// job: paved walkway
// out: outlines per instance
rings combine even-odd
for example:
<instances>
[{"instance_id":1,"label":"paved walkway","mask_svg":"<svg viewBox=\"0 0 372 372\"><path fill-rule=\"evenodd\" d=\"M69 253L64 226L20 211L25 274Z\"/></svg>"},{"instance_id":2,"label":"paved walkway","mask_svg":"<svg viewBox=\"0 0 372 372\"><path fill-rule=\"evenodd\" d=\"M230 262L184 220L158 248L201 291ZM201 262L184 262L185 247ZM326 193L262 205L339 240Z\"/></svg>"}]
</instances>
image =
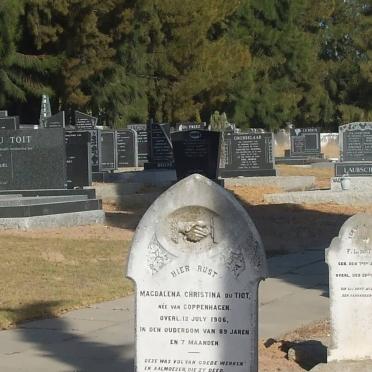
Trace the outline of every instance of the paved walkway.
<instances>
[{"instance_id":1,"label":"paved walkway","mask_svg":"<svg viewBox=\"0 0 372 372\"><path fill-rule=\"evenodd\" d=\"M29 372L66 372L77 371L100 372L133 372L134 344L134 297L98 304L87 309L73 311L59 318L29 322L14 330L0 331L0 372L22 371ZM299 327L328 317L328 271L324 259L324 250L315 250L300 254L280 256L269 259L271 278L260 284L259 334L261 338L279 337L283 334Z\"/></svg>"}]
</instances>

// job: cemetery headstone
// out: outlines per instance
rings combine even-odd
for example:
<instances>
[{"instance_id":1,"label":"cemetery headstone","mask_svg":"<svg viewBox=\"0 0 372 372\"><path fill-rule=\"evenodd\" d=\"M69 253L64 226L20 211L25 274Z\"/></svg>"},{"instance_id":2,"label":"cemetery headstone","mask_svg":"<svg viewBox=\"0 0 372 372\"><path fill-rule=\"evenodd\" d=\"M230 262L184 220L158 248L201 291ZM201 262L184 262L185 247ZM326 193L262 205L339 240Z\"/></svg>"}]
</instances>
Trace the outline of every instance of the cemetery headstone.
<instances>
[{"instance_id":1,"label":"cemetery headstone","mask_svg":"<svg viewBox=\"0 0 372 372\"><path fill-rule=\"evenodd\" d=\"M335 164L335 174L337 178L345 175L352 176L372 176L372 122L354 122L339 127L340 160L341 161Z\"/></svg>"},{"instance_id":2,"label":"cemetery headstone","mask_svg":"<svg viewBox=\"0 0 372 372\"><path fill-rule=\"evenodd\" d=\"M178 131L199 130L206 130L208 129L207 124L206 122L183 122L185 123L180 123L176 125Z\"/></svg>"},{"instance_id":3,"label":"cemetery headstone","mask_svg":"<svg viewBox=\"0 0 372 372\"><path fill-rule=\"evenodd\" d=\"M91 130L95 129L98 120L96 117L77 111L75 111L75 126L77 130Z\"/></svg>"},{"instance_id":4,"label":"cemetery headstone","mask_svg":"<svg viewBox=\"0 0 372 372\"><path fill-rule=\"evenodd\" d=\"M5 130L0 132L0 190L48 189L66 188L66 155L65 148L64 129L53 128L36 130L29 129L19 130Z\"/></svg>"},{"instance_id":5,"label":"cemetery headstone","mask_svg":"<svg viewBox=\"0 0 372 372\"><path fill-rule=\"evenodd\" d=\"M182 131L171 133L177 178L179 180L195 173L200 174L213 180L217 180L218 176L218 172L220 145L220 132L201 130L192 130L188 131Z\"/></svg>"},{"instance_id":6,"label":"cemetery headstone","mask_svg":"<svg viewBox=\"0 0 372 372\"><path fill-rule=\"evenodd\" d=\"M65 128L65 114L64 110L45 119L44 124L46 128Z\"/></svg>"},{"instance_id":7,"label":"cemetery headstone","mask_svg":"<svg viewBox=\"0 0 372 372\"><path fill-rule=\"evenodd\" d=\"M320 128L308 128L290 128L290 156L293 157L299 156L300 157L321 157Z\"/></svg>"},{"instance_id":8,"label":"cemetery headstone","mask_svg":"<svg viewBox=\"0 0 372 372\"><path fill-rule=\"evenodd\" d=\"M328 361L341 360L349 360L372 359L372 336L370 324L372 317L372 214L357 214L347 220L340 230L339 236L333 239L330 247L326 252L326 258L329 268L331 342L331 346L328 350Z\"/></svg>"},{"instance_id":9,"label":"cemetery headstone","mask_svg":"<svg viewBox=\"0 0 372 372\"><path fill-rule=\"evenodd\" d=\"M116 130L117 151L118 167L138 167L138 150L137 133L132 129L128 129L124 130Z\"/></svg>"},{"instance_id":10,"label":"cemetery headstone","mask_svg":"<svg viewBox=\"0 0 372 372\"><path fill-rule=\"evenodd\" d=\"M117 153L116 138L115 131L105 130L100 131L99 152L99 172L109 172L117 169Z\"/></svg>"},{"instance_id":11,"label":"cemetery headstone","mask_svg":"<svg viewBox=\"0 0 372 372\"><path fill-rule=\"evenodd\" d=\"M90 134L91 152L91 158L92 172L99 172L100 168L100 157L99 150L100 146L99 144L101 140L101 130L96 129L94 130L90 130L86 131Z\"/></svg>"},{"instance_id":12,"label":"cemetery headstone","mask_svg":"<svg viewBox=\"0 0 372 372\"><path fill-rule=\"evenodd\" d=\"M19 117L17 116L11 116L13 117L8 116L6 117L0 117L0 130L14 130L19 129Z\"/></svg>"},{"instance_id":13,"label":"cemetery headstone","mask_svg":"<svg viewBox=\"0 0 372 372\"><path fill-rule=\"evenodd\" d=\"M149 162L144 164L145 169L168 168L174 168L174 160L170 136L170 124L161 124L151 123L148 125L149 147Z\"/></svg>"},{"instance_id":14,"label":"cemetery headstone","mask_svg":"<svg viewBox=\"0 0 372 372\"><path fill-rule=\"evenodd\" d=\"M67 188L72 189L78 187L91 186L92 182L91 148L89 132L75 131L66 131L65 135L66 147L67 175Z\"/></svg>"},{"instance_id":15,"label":"cemetery headstone","mask_svg":"<svg viewBox=\"0 0 372 372\"><path fill-rule=\"evenodd\" d=\"M138 166L143 166L148 160L148 138L147 125L145 124L131 124L127 126L128 129L132 129L136 131L137 135L138 149Z\"/></svg>"},{"instance_id":16,"label":"cemetery headstone","mask_svg":"<svg viewBox=\"0 0 372 372\"><path fill-rule=\"evenodd\" d=\"M227 191L203 176L194 174L180 181L158 198L142 219L136 231L129 258L128 275L136 284L136 371L156 371L175 370L191 372L208 371L239 372L257 372L258 294L258 283L267 276L266 260L260 237L252 221L243 208Z\"/></svg>"},{"instance_id":17,"label":"cemetery headstone","mask_svg":"<svg viewBox=\"0 0 372 372\"><path fill-rule=\"evenodd\" d=\"M42 95L41 103L41 107L40 114L39 123L41 127L46 127L46 122L47 118L52 117L51 108L49 97L48 95Z\"/></svg>"},{"instance_id":18,"label":"cemetery headstone","mask_svg":"<svg viewBox=\"0 0 372 372\"><path fill-rule=\"evenodd\" d=\"M244 133L224 132L223 159L221 159L220 172L220 176L224 178L243 176L275 176L276 172L274 168L273 145L273 134L260 132L254 133Z\"/></svg>"}]
</instances>

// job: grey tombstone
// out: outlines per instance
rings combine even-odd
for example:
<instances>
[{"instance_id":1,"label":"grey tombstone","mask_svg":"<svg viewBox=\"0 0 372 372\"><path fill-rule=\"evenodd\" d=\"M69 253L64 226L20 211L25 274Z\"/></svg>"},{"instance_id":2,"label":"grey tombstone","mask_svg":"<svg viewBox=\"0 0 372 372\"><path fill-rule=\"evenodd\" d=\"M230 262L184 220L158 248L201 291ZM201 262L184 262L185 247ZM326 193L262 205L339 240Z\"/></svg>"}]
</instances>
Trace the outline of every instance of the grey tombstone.
<instances>
[{"instance_id":1,"label":"grey tombstone","mask_svg":"<svg viewBox=\"0 0 372 372\"><path fill-rule=\"evenodd\" d=\"M335 173L336 177L341 177L345 175L353 177L372 176L372 122L355 122L346 124L339 127L340 162L335 163Z\"/></svg>"},{"instance_id":2,"label":"grey tombstone","mask_svg":"<svg viewBox=\"0 0 372 372\"><path fill-rule=\"evenodd\" d=\"M329 268L331 336L331 346L328 350L328 361L343 360L349 360L372 359L372 334L371 330L372 324L372 214L359 214L348 219L342 227L338 237L334 238L329 249L327 249L326 258Z\"/></svg>"},{"instance_id":3,"label":"grey tombstone","mask_svg":"<svg viewBox=\"0 0 372 372\"><path fill-rule=\"evenodd\" d=\"M64 129L53 128L36 130L31 129L13 130L5 130L0 132L0 190L50 189L58 189L66 187L66 157Z\"/></svg>"},{"instance_id":4,"label":"grey tombstone","mask_svg":"<svg viewBox=\"0 0 372 372\"><path fill-rule=\"evenodd\" d=\"M164 124L151 123L148 125L149 159L148 163L144 164L145 169L174 169L174 160L170 135L171 130L169 124Z\"/></svg>"},{"instance_id":5,"label":"grey tombstone","mask_svg":"<svg viewBox=\"0 0 372 372\"><path fill-rule=\"evenodd\" d=\"M223 158L220 164L220 176L224 178L243 176L249 177L252 176L275 176L276 174L273 153L273 134L269 132L253 132L245 133L224 132L223 141Z\"/></svg>"},{"instance_id":6,"label":"grey tombstone","mask_svg":"<svg viewBox=\"0 0 372 372\"><path fill-rule=\"evenodd\" d=\"M96 117L77 111L75 111L75 126L77 130L92 130L96 128L97 123L98 119Z\"/></svg>"},{"instance_id":7,"label":"grey tombstone","mask_svg":"<svg viewBox=\"0 0 372 372\"><path fill-rule=\"evenodd\" d=\"M135 130L131 129L124 129L122 130L117 130L116 133L117 151L118 167L138 167L138 147L137 134Z\"/></svg>"},{"instance_id":8,"label":"grey tombstone","mask_svg":"<svg viewBox=\"0 0 372 372\"><path fill-rule=\"evenodd\" d=\"M137 135L138 151L138 166L143 166L148 160L148 139L147 124L130 124L127 127L128 129L132 129L136 131Z\"/></svg>"},{"instance_id":9,"label":"grey tombstone","mask_svg":"<svg viewBox=\"0 0 372 372\"><path fill-rule=\"evenodd\" d=\"M19 129L19 117L13 116L12 117L8 116L6 117L0 117L0 129L3 130L14 130Z\"/></svg>"},{"instance_id":10,"label":"grey tombstone","mask_svg":"<svg viewBox=\"0 0 372 372\"><path fill-rule=\"evenodd\" d=\"M41 104L40 114L39 123L41 127L46 127L46 120L50 117L52 116L51 109L50 100L48 95L42 95Z\"/></svg>"},{"instance_id":11,"label":"grey tombstone","mask_svg":"<svg viewBox=\"0 0 372 372\"><path fill-rule=\"evenodd\" d=\"M252 221L244 209L230 193L203 176L195 174L182 180L162 194L147 211L137 228L131 249L127 274L136 284L136 370L140 372L159 370L184 370L188 372L206 371L243 372L257 372L258 336L258 283L267 276L266 258L260 237Z\"/></svg>"},{"instance_id":12,"label":"grey tombstone","mask_svg":"<svg viewBox=\"0 0 372 372\"><path fill-rule=\"evenodd\" d=\"M297 156L302 157L321 157L320 128L310 127L308 128L294 128L290 129L290 156L293 157Z\"/></svg>"}]
</instances>

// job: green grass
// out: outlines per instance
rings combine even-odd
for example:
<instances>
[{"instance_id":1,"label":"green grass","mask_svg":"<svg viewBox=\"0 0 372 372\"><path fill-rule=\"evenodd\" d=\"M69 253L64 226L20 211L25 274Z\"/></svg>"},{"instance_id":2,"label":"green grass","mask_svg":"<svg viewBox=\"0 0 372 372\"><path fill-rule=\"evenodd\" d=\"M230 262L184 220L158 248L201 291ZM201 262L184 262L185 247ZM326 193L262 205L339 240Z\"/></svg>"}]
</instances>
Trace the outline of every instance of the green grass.
<instances>
[{"instance_id":1,"label":"green grass","mask_svg":"<svg viewBox=\"0 0 372 372\"><path fill-rule=\"evenodd\" d=\"M91 304L124 296L132 292L132 282L124 277L124 265L128 252L129 242L96 240L76 240L58 238L42 239L0 235L0 329L5 329L25 320L54 316L68 310L86 306Z\"/></svg>"}]
</instances>

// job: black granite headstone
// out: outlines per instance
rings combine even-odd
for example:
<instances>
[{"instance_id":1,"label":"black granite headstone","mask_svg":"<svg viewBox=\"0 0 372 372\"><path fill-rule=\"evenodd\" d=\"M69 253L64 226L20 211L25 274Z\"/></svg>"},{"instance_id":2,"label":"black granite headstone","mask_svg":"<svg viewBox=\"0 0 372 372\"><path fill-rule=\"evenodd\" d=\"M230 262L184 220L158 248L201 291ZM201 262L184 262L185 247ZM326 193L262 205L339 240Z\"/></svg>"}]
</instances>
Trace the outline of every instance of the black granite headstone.
<instances>
[{"instance_id":1,"label":"black granite headstone","mask_svg":"<svg viewBox=\"0 0 372 372\"><path fill-rule=\"evenodd\" d=\"M64 129L48 129L32 130L27 129L23 130L5 130L0 132L0 190L45 189L57 189L66 187L66 159Z\"/></svg>"},{"instance_id":2,"label":"black granite headstone","mask_svg":"<svg viewBox=\"0 0 372 372\"><path fill-rule=\"evenodd\" d=\"M95 129L98 120L97 118L87 114L77 111L75 111L75 126L77 130L90 130Z\"/></svg>"},{"instance_id":3,"label":"black granite headstone","mask_svg":"<svg viewBox=\"0 0 372 372\"><path fill-rule=\"evenodd\" d=\"M303 157L320 156L321 151L320 132L320 128L291 128L290 131L290 145L291 143L290 152L290 157L298 156Z\"/></svg>"},{"instance_id":4,"label":"black granite headstone","mask_svg":"<svg viewBox=\"0 0 372 372\"><path fill-rule=\"evenodd\" d=\"M145 169L160 169L162 168L167 169L174 168L174 160L171 142L170 137L170 128L169 124L158 124L152 123L148 125L149 158L149 162L145 164Z\"/></svg>"},{"instance_id":5,"label":"black granite headstone","mask_svg":"<svg viewBox=\"0 0 372 372\"><path fill-rule=\"evenodd\" d=\"M118 130L116 131L118 167L138 167L138 150L137 133L132 129L127 129L125 130Z\"/></svg>"},{"instance_id":6,"label":"black granite headstone","mask_svg":"<svg viewBox=\"0 0 372 372\"><path fill-rule=\"evenodd\" d=\"M92 182L91 150L90 137L89 132L77 131L66 131L65 135L66 147L67 171L67 188L71 189L78 187L91 186Z\"/></svg>"},{"instance_id":7,"label":"black granite headstone","mask_svg":"<svg viewBox=\"0 0 372 372\"><path fill-rule=\"evenodd\" d=\"M273 137L272 133L242 133L224 132L224 144L223 153L224 159L221 161L220 176L224 178L243 176L275 176L276 172L274 168L273 153L272 142L273 144Z\"/></svg>"},{"instance_id":8,"label":"black granite headstone","mask_svg":"<svg viewBox=\"0 0 372 372\"><path fill-rule=\"evenodd\" d=\"M103 172L112 171L117 169L117 152L115 131L104 130L106 131L100 131L99 152L99 172Z\"/></svg>"},{"instance_id":9,"label":"black granite headstone","mask_svg":"<svg viewBox=\"0 0 372 372\"><path fill-rule=\"evenodd\" d=\"M203 175L213 180L217 180L218 173L220 142L220 133L218 132L202 130L193 130L189 131L182 131L171 133L177 178L179 180L195 173Z\"/></svg>"},{"instance_id":10,"label":"black granite headstone","mask_svg":"<svg viewBox=\"0 0 372 372\"><path fill-rule=\"evenodd\" d=\"M44 121L46 128L64 128L65 126L65 113L66 112L62 111L56 114L45 119Z\"/></svg>"},{"instance_id":11,"label":"black granite headstone","mask_svg":"<svg viewBox=\"0 0 372 372\"><path fill-rule=\"evenodd\" d=\"M136 131L137 135L138 151L138 166L143 166L148 160L148 140L147 125L145 124L131 124L127 126L128 129L132 129Z\"/></svg>"}]
</instances>

